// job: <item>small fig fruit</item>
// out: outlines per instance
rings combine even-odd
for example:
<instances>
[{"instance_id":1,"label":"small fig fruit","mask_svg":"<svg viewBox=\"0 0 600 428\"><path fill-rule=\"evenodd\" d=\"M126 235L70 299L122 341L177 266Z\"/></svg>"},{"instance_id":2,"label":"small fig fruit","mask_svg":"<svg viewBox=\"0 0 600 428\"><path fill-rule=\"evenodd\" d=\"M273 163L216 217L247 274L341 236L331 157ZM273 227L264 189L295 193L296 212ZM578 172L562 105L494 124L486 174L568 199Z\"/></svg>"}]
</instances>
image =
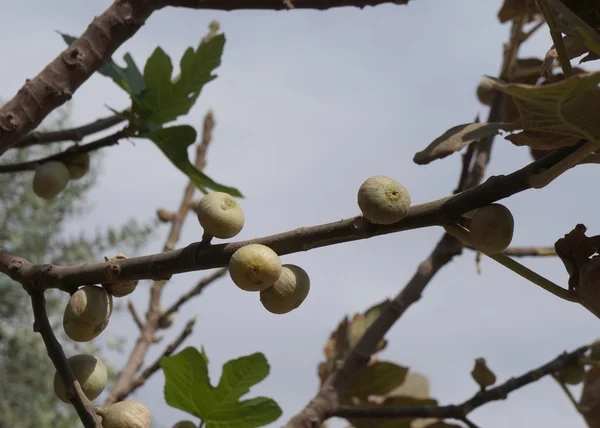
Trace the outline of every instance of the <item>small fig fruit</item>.
<instances>
[{"instance_id":1,"label":"small fig fruit","mask_svg":"<svg viewBox=\"0 0 600 428\"><path fill-rule=\"evenodd\" d=\"M197 428L198 425L193 422L189 421L181 421L177 423L171 428Z\"/></svg>"},{"instance_id":2,"label":"small fig fruit","mask_svg":"<svg viewBox=\"0 0 600 428\"><path fill-rule=\"evenodd\" d=\"M578 362L574 363L564 367L559 371L558 376L561 381L567 384L572 385L577 385L583 381L585 374L585 366Z\"/></svg>"},{"instance_id":3,"label":"small fig fruit","mask_svg":"<svg viewBox=\"0 0 600 428\"><path fill-rule=\"evenodd\" d=\"M261 244L250 244L242 247L233 253L228 266L229 273L231 278L236 285L243 290L248 291L261 291L273 285L277 280L281 274L282 268L281 262L278 256L273 250L266 246Z\"/></svg>"},{"instance_id":4,"label":"small fig fruit","mask_svg":"<svg viewBox=\"0 0 600 428\"><path fill-rule=\"evenodd\" d=\"M374 176L363 182L359 189L357 199L359 207L364 217L372 223L384 225L395 223L401 220L407 216L411 203L410 195L406 188L396 181L388 177L382 176Z\"/></svg>"},{"instance_id":5,"label":"small fig fruit","mask_svg":"<svg viewBox=\"0 0 600 428\"><path fill-rule=\"evenodd\" d=\"M91 401L98 397L102 392L107 384L108 376L107 370L103 362L99 359L92 355L83 354L68 357L67 361L75 377L79 383L85 396ZM57 371L54 377L54 391L58 398L65 403L69 403L64 384Z\"/></svg>"},{"instance_id":6,"label":"small fig fruit","mask_svg":"<svg viewBox=\"0 0 600 428\"><path fill-rule=\"evenodd\" d=\"M472 245L479 251L486 254L496 254L505 250L510 244L513 238L514 226L514 219L509 209L501 204L494 203L483 207L476 211L471 220L469 228L469 235Z\"/></svg>"},{"instance_id":7,"label":"small fig fruit","mask_svg":"<svg viewBox=\"0 0 600 428\"><path fill-rule=\"evenodd\" d=\"M111 405L107 408L102 408L97 411L102 417L102 424L103 428L150 428L151 424L151 415L149 410L142 402L135 400L125 400Z\"/></svg>"},{"instance_id":8,"label":"small fig fruit","mask_svg":"<svg viewBox=\"0 0 600 428\"><path fill-rule=\"evenodd\" d=\"M196 207L196 211L199 222L206 234L222 239L232 238L238 234L243 228L245 221L245 217L242 209L238 202L229 194L221 192L214 192L206 195L199 200Z\"/></svg>"},{"instance_id":9,"label":"small fig fruit","mask_svg":"<svg viewBox=\"0 0 600 428\"><path fill-rule=\"evenodd\" d=\"M475 380L482 390L488 387L493 385L496 381L496 377L494 373L489 369L484 358L477 358L473 369L471 373L472 378Z\"/></svg>"},{"instance_id":10,"label":"small fig fruit","mask_svg":"<svg viewBox=\"0 0 600 428\"><path fill-rule=\"evenodd\" d=\"M124 281L102 284L102 286L106 289L108 293L115 297L123 297L132 293L136 288L139 282L138 280L134 280L130 281ZM112 262L116 260L123 260L128 258L123 253L118 253L115 257L111 259L105 256L105 262Z\"/></svg>"},{"instance_id":11,"label":"small fig fruit","mask_svg":"<svg viewBox=\"0 0 600 428\"><path fill-rule=\"evenodd\" d=\"M173 324L174 318L174 314L172 313L166 316L161 315L161 316L158 323L158 327L161 329L165 329L169 328ZM160 313L164 313L165 309L162 309Z\"/></svg>"},{"instance_id":12,"label":"small fig fruit","mask_svg":"<svg viewBox=\"0 0 600 428\"><path fill-rule=\"evenodd\" d=\"M176 214L173 212L163 208L158 208L156 214L157 212L157 216L162 223L168 223L174 220Z\"/></svg>"},{"instance_id":13,"label":"small fig fruit","mask_svg":"<svg viewBox=\"0 0 600 428\"><path fill-rule=\"evenodd\" d=\"M270 312L276 314L285 314L299 307L308 295L310 288L310 279L307 273L303 269L298 266L290 264L284 264L282 268L280 276L276 282L270 287L264 290L260 291L260 300L263 306Z\"/></svg>"},{"instance_id":14,"label":"small fig fruit","mask_svg":"<svg viewBox=\"0 0 600 428\"><path fill-rule=\"evenodd\" d=\"M69 180L69 170L63 163L56 161L49 161L38 166L35 171L32 184L32 189L37 196L44 199L53 199L67 187Z\"/></svg>"},{"instance_id":15,"label":"small fig fruit","mask_svg":"<svg viewBox=\"0 0 600 428\"><path fill-rule=\"evenodd\" d=\"M107 293L102 287L92 286L84 286L76 291L71 297L66 306L63 317L63 324L64 330L68 337L77 342L89 342L98 336L107 327L112 311L113 305L112 296Z\"/></svg>"},{"instance_id":16,"label":"small fig fruit","mask_svg":"<svg viewBox=\"0 0 600 428\"><path fill-rule=\"evenodd\" d=\"M476 91L478 100L484 105L491 106L492 103L497 91L492 84L489 79L482 79L479 84Z\"/></svg>"},{"instance_id":17,"label":"small fig fruit","mask_svg":"<svg viewBox=\"0 0 600 428\"><path fill-rule=\"evenodd\" d=\"M88 152L85 152L71 158L66 161L66 165L68 169L70 178L72 180L77 180L83 177L89 171L90 163L90 156Z\"/></svg>"}]
</instances>

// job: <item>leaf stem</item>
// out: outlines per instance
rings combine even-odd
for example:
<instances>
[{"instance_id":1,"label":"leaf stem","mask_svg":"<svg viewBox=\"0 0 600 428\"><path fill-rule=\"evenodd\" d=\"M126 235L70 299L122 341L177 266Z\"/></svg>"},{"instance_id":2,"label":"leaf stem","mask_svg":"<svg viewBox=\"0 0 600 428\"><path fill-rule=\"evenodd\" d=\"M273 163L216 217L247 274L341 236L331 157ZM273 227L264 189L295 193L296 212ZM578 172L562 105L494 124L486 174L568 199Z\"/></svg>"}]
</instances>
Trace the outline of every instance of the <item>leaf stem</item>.
<instances>
[{"instance_id":1,"label":"leaf stem","mask_svg":"<svg viewBox=\"0 0 600 428\"><path fill-rule=\"evenodd\" d=\"M581 414L581 410L578 404L573 395L566 385L558 378L556 374L551 374L554 379L559 385L569 400L575 408L577 412Z\"/></svg>"},{"instance_id":2,"label":"leaf stem","mask_svg":"<svg viewBox=\"0 0 600 428\"><path fill-rule=\"evenodd\" d=\"M521 264L505 254L500 253L498 254L485 254L489 257L519 275L547 291L564 300L572 302L578 302L577 297L570 292ZM445 231L468 245L472 246L467 229L455 223L443 225Z\"/></svg>"}]
</instances>

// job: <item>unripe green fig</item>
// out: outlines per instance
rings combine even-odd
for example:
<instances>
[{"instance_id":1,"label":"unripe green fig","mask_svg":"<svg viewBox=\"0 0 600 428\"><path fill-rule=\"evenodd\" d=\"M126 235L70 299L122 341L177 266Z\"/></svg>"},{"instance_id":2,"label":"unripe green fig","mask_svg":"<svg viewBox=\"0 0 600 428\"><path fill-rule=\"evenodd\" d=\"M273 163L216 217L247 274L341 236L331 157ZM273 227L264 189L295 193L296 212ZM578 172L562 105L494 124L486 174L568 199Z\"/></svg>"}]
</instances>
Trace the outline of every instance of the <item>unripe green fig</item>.
<instances>
[{"instance_id":1,"label":"unripe green fig","mask_svg":"<svg viewBox=\"0 0 600 428\"><path fill-rule=\"evenodd\" d=\"M270 312L276 314L285 314L299 307L308 295L310 288L310 279L307 273L303 269L298 266L290 264L282 265L282 270L279 278L272 286L264 290L260 291L260 300L263 306Z\"/></svg>"},{"instance_id":2,"label":"unripe green fig","mask_svg":"<svg viewBox=\"0 0 600 428\"><path fill-rule=\"evenodd\" d=\"M471 372L472 377L482 389L493 385L496 381L496 377L492 370L488 368L488 367L484 358L477 358L473 369Z\"/></svg>"},{"instance_id":3,"label":"unripe green fig","mask_svg":"<svg viewBox=\"0 0 600 428\"><path fill-rule=\"evenodd\" d=\"M357 199L359 207L362 212L364 218L375 224L387 225L395 223L401 220L407 216L411 203L411 198L406 188L396 181L388 177L382 176L374 176L363 182L359 189Z\"/></svg>"},{"instance_id":4,"label":"unripe green fig","mask_svg":"<svg viewBox=\"0 0 600 428\"><path fill-rule=\"evenodd\" d=\"M82 178L89 171L90 161L90 156L88 152L85 152L71 158L66 161L66 165L68 169L70 178L72 180L76 180Z\"/></svg>"},{"instance_id":5,"label":"unripe green fig","mask_svg":"<svg viewBox=\"0 0 600 428\"><path fill-rule=\"evenodd\" d=\"M109 294L115 297L123 297L132 293L136 288L139 282L138 280L134 280L130 281L124 281L102 284ZM111 259L105 256L105 262L111 262L117 260L122 260L127 259L127 256L119 252L115 257Z\"/></svg>"},{"instance_id":6,"label":"unripe green fig","mask_svg":"<svg viewBox=\"0 0 600 428\"><path fill-rule=\"evenodd\" d=\"M177 423L171 428L197 428L198 425L193 422L189 421L181 421Z\"/></svg>"},{"instance_id":7,"label":"unripe green fig","mask_svg":"<svg viewBox=\"0 0 600 428\"><path fill-rule=\"evenodd\" d=\"M104 288L95 286L84 286L76 291L71 297L66 306L63 317L63 324L64 330L68 337L77 342L88 342L97 337L107 327L113 306L112 296L108 294Z\"/></svg>"},{"instance_id":8,"label":"unripe green fig","mask_svg":"<svg viewBox=\"0 0 600 428\"><path fill-rule=\"evenodd\" d=\"M91 401L98 397L102 392L107 384L108 374L106 367L101 360L92 355L83 354L68 357L67 361L75 377L79 383L85 396ZM60 375L56 371L54 379L54 391L58 398L65 403L69 403L66 393L65 387Z\"/></svg>"},{"instance_id":9,"label":"unripe green fig","mask_svg":"<svg viewBox=\"0 0 600 428\"><path fill-rule=\"evenodd\" d=\"M38 166L35 171L32 184L32 189L37 196L44 199L53 199L67 187L69 180L69 170L63 163L56 161L49 161Z\"/></svg>"},{"instance_id":10,"label":"unripe green fig","mask_svg":"<svg viewBox=\"0 0 600 428\"><path fill-rule=\"evenodd\" d=\"M238 234L243 228L245 221L245 217L242 209L238 202L229 194L221 192L214 192L206 195L200 199L196 206L196 211L199 222L206 234L222 239L232 238Z\"/></svg>"},{"instance_id":11,"label":"unripe green fig","mask_svg":"<svg viewBox=\"0 0 600 428\"><path fill-rule=\"evenodd\" d=\"M497 91L489 80L490 79L482 79L479 84L476 91L478 100L484 105L491 106L492 103Z\"/></svg>"},{"instance_id":12,"label":"unripe green fig","mask_svg":"<svg viewBox=\"0 0 600 428\"><path fill-rule=\"evenodd\" d=\"M585 366L577 361L576 363L566 366L561 369L558 374L559 379L563 382L567 384L573 385L577 385L583 381L585 374Z\"/></svg>"},{"instance_id":13,"label":"unripe green fig","mask_svg":"<svg viewBox=\"0 0 600 428\"><path fill-rule=\"evenodd\" d=\"M100 408L96 411L102 416L102 424L103 428L150 428L151 424L151 415L149 410L142 402L135 400L125 400L111 405L107 408Z\"/></svg>"},{"instance_id":14,"label":"unripe green fig","mask_svg":"<svg viewBox=\"0 0 600 428\"><path fill-rule=\"evenodd\" d=\"M501 204L494 203L483 207L476 211L471 220L469 228L469 237L474 248L486 254L496 254L505 250L510 244L512 240L514 229L514 219L509 209Z\"/></svg>"},{"instance_id":15,"label":"unripe green fig","mask_svg":"<svg viewBox=\"0 0 600 428\"><path fill-rule=\"evenodd\" d=\"M233 253L228 266L229 273L231 278L236 285L243 290L248 291L261 291L273 285L277 280L281 274L282 268L281 262L278 256L273 250L266 246L261 244L250 244L242 247Z\"/></svg>"}]
</instances>

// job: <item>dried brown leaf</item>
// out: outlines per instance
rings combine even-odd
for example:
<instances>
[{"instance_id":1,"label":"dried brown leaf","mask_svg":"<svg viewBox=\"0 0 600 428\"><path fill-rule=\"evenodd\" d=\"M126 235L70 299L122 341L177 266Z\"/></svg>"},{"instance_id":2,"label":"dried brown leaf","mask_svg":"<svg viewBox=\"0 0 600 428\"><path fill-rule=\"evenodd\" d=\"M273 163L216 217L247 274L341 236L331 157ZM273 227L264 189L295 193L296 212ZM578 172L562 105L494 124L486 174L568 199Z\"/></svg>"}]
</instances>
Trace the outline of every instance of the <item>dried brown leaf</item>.
<instances>
[{"instance_id":1,"label":"dried brown leaf","mask_svg":"<svg viewBox=\"0 0 600 428\"><path fill-rule=\"evenodd\" d=\"M569 59L577 58L589 52L588 49L582 41L566 34L562 39ZM557 51L553 44L546 54L542 64L540 67L540 74L545 77L550 76L554 65L555 60L559 58Z\"/></svg>"},{"instance_id":2,"label":"dried brown leaf","mask_svg":"<svg viewBox=\"0 0 600 428\"><path fill-rule=\"evenodd\" d=\"M600 428L600 367L592 367L586 374L584 380L584 384L579 405L581 412L587 423L590 428Z\"/></svg>"},{"instance_id":3,"label":"dried brown leaf","mask_svg":"<svg viewBox=\"0 0 600 428\"><path fill-rule=\"evenodd\" d=\"M415 154L413 160L416 164L423 165L427 164L435 160L444 158L466 147L470 144L485 138L492 137L499 134L500 130L512 130L511 124L505 123L471 123L454 126L437 138L422 151Z\"/></svg>"},{"instance_id":4,"label":"dried brown leaf","mask_svg":"<svg viewBox=\"0 0 600 428\"><path fill-rule=\"evenodd\" d=\"M587 229L584 224L578 224L574 229L563 237L556 241L555 246L556 253L562 261L569 275L569 288L576 290L579 283L579 272L582 266L589 262L591 257L600 247L600 236L587 237L585 233Z\"/></svg>"},{"instance_id":5,"label":"dried brown leaf","mask_svg":"<svg viewBox=\"0 0 600 428\"><path fill-rule=\"evenodd\" d=\"M504 23L512 20L520 16L525 15L532 17L538 12L535 2L535 0L505 0L501 8L498 13L498 18L501 23Z\"/></svg>"}]
</instances>

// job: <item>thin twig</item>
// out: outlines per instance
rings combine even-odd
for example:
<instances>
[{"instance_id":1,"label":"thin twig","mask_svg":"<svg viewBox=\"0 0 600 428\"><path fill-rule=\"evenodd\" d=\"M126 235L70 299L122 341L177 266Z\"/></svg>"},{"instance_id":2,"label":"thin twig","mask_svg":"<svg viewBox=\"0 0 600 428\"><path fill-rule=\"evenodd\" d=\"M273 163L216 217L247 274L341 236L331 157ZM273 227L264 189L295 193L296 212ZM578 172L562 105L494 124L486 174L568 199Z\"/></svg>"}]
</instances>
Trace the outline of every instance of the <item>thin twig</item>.
<instances>
[{"instance_id":1,"label":"thin twig","mask_svg":"<svg viewBox=\"0 0 600 428\"><path fill-rule=\"evenodd\" d=\"M510 247L502 252L505 255L513 257L553 257L557 256L556 251L554 247Z\"/></svg>"},{"instance_id":2,"label":"thin twig","mask_svg":"<svg viewBox=\"0 0 600 428\"><path fill-rule=\"evenodd\" d=\"M353 418L427 418L453 419L462 420L470 413L481 406L493 401L504 400L512 392L528 385L556 372L578 360L590 347L584 346L570 352L562 354L551 361L519 376L508 380L502 384L479 392L459 405L434 406L341 406L330 414L329 417Z\"/></svg>"},{"instance_id":3,"label":"thin twig","mask_svg":"<svg viewBox=\"0 0 600 428\"><path fill-rule=\"evenodd\" d=\"M125 130L121 130L114 133L87 144L74 146L62 152L42 158L26 162L11 164L0 164L0 173L10 173L29 170L34 170L41 164L51 161L63 161L82 153L87 153L101 148L118 144L119 140L127 136L127 132Z\"/></svg>"},{"instance_id":4,"label":"thin twig","mask_svg":"<svg viewBox=\"0 0 600 428\"><path fill-rule=\"evenodd\" d=\"M192 332L196 319L192 318L186 325L182 331L173 342L168 345L160 356L149 366L142 371L139 376L133 380L131 388L115 398L117 402L123 400L137 389L144 385L147 380L157 371L161 368L161 362L162 358L171 355L183 342Z\"/></svg>"},{"instance_id":5,"label":"thin twig","mask_svg":"<svg viewBox=\"0 0 600 428\"><path fill-rule=\"evenodd\" d=\"M164 313L161 317L165 317L176 312L181 306L192 298L198 295L209 285L219 278L223 276L227 273L227 268L222 268L214 273L206 277L201 279L191 290L183 294L178 298L176 302L171 305Z\"/></svg>"},{"instance_id":6,"label":"thin twig","mask_svg":"<svg viewBox=\"0 0 600 428\"><path fill-rule=\"evenodd\" d=\"M167 280L163 279L157 279L152 283L146 321L141 330L140 335L124 367L119 374L111 393L105 401L105 405L109 405L128 395L133 387L135 375L140 369L147 353L156 336L161 315L160 299ZM173 249L180 238L182 226L189 212L196 188L194 183L188 182L178 210L171 223L171 227L163 248L164 253ZM208 147L212 140L212 134L215 124L214 113L210 109L204 117L202 140L197 146L195 164L198 169L202 169L206 164L206 156ZM151 279L166 277L157 275Z\"/></svg>"},{"instance_id":7,"label":"thin twig","mask_svg":"<svg viewBox=\"0 0 600 428\"><path fill-rule=\"evenodd\" d=\"M537 32L540 28L544 26L546 22L544 20L540 20L530 29L526 32L523 32L521 37L520 40L521 45L525 42Z\"/></svg>"},{"instance_id":8,"label":"thin twig","mask_svg":"<svg viewBox=\"0 0 600 428\"><path fill-rule=\"evenodd\" d=\"M93 403L90 402L82 391L81 387L69 365L62 347L54 334L47 315L45 297L43 292L30 292L30 294L35 321L34 326L34 331L40 333L46 347L48 355L52 361L60 377L64 384L66 394L76 411L85 428L102 428L101 423L95 412Z\"/></svg>"},{"instance_id":9,"label":"thin twig","mask_svg":"<svg viewBox=\"0 0 600 428\"><path fill-rule=\"evenodd\" d=\"M143 323L133 304L131 300L128 300L128 309L133 318L135 323L138 327L140 331L143 329Z\"/></svg>"},{"instance_id":10,"label":"thin twig","mask_svg":"<svg viewBox=\"0 0 600 428\"><path fill-rule=\"evenodd\" d=\"M107 117L98 119L93 122L80 126L56 131L44 132L34 131L18 141L13 148L21 148L41 144L45 144L57 142L68 141L79 142L86 136L100 132L110 128L125 121L127 117L115 114ZM125 114L127 110L121 113Z\"/></svg>"}]
</instances>

